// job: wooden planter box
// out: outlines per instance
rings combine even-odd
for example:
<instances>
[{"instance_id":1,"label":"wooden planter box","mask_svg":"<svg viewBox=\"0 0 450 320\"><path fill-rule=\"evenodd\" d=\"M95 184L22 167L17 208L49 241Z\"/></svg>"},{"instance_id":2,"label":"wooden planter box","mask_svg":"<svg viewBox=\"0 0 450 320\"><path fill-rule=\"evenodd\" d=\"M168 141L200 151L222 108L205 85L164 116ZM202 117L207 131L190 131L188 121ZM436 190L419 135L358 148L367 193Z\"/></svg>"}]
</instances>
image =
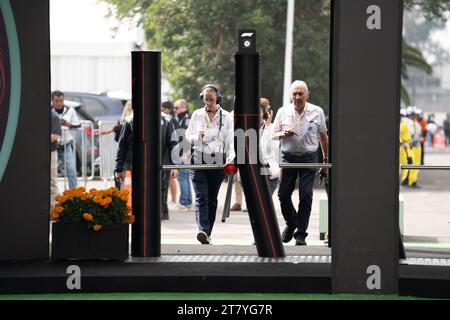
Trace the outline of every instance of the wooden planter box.
<instances>
[{"instance_id":1,"label":"wooden planter box","mask_svg":"<svg viewBox=\"0 0 450 320\"><path fill-rule=\"evenodd\" d=\"M52 223L52 246L51 261L64 260L112 260L125 261L128 257L128 236L129 224L118 224L104 225L100 231L96 232L88 228L86 224L74 224Z\"/></svg>"}]
</instances>

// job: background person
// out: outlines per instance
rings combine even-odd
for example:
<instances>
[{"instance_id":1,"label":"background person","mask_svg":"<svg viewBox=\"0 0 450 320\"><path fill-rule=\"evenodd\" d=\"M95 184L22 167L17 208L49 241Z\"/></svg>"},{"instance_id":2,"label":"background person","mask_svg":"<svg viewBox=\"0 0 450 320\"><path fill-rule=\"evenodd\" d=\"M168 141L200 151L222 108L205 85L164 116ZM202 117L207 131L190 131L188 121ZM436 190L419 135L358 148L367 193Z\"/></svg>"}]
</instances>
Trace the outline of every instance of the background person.
<instances>
[{"instance_id":1,"label":"background person","mask_svg":"<svg viewBox=\"0 0 450 320\"><path fill-rule=\"evenodd\" d=\"M168 204L169 210L178 211L183 211L187 210L187 208L177 203L177 181L174 176L169 173L168 171L164 173L163 171L162 181L163 185L168 184L168 190L171 196L171 200ZM176 131L179 125L177 121L174 117L174 104L170 101L164 101L161 106L161 117L165 119ZM163 197L163 202L166 203L167 201L167 197L166 195L164 199Z\"/></svg>"},{"instance_id":2,"label":"background person","mask_svg":"<svg viewBox=\"0 0 450 320\"><path fill-rule=\"evenodd\" d=\"M64 93L56 89L51 95L52 103L52 109L57 114L60 119L62 130L62 135L59 143L58 152L58 162L64 165L66 175L68 179L68 185L70 189L77 187L77 180L76 165L74 157L73 142L73 137L70 129L79 128L81 125L74 109L65 105L64 102Z\"/></svg>"},{"instance_id":3,"label":"background person","mask_svg":"<svg viewBox=\"0 0 450 320\"><path fill-rule=\"evenodd\" d=\"M272 139L273 130L272 119L273 113L271 109L269 100L266 98L260 98L260 121L261 125L260 130L260 145L262 157L262 164L266 167L269 183L270 191L272 195L278 187L280 174L279 161L279 146L280 148L279 140Z\"/></svg>"},{"instance_id":4,"label":"background person","mask_svg":"<svg viewBox=\"0 0 450 320\"><path fill-rule=\"evenodd\" d=\"M115 126L109 129L100 132L101 135L113 133L115 134L114 140L117 142L119 141L120 134L123 127L125 123L131 121L133 114L132 103L131 101L127 101L124 107L124 109L121 118L120 118Z\"/></svg>"},{"instance_id":5,"label":"background person","mask_svg":"<svg viewBox=\"0 0 450 320\"><path fill-rule=\"evenodd\" d=\"M444 120L443 125L444 132L445 138L445 144L447 147L450 143L450 113L447 113L447 118Z\"/></svg>"},{"instance_id":6,"label":"background person","mask_svg":"<svg viewBox=\"0 0 450 320\"><path fill-rule=\"evenodd\" d=\"M57 114L52 110L50 111L51 123L50 146L51 155L50 178L50 204L52 208L55 204L55 198L59 193L57 182L58 170L58 140L60 139L62 132L60 120Z\"/></svg>"},{"instance_id":7,"label":"background person","mask_svg":"<svg viewBox=\"0 0 450 320\"><path fill-rule=\"evenodd\" d=\"M179 205L183 207L187 210L192 209L192 198L191 185L189 175L189 170L181 169L177 177L180 188L180 192ZM190 119L187 102L185 99L180 99L175 102L174 106L175 114L175 118L178 125L177 129L181 130L186 131L189 125ZM181 156L182 159L185 160L190 156L190 152L184 152ZM186 163L188 161L183 161Z\"/></svg>"},{"instance_id":8,"label":"background person","mask_svg":"<svg viewBox=\"0 0 450 320\"><path fill-rule=\"evenodd\" d=\"M434 136L438 130L438 127L435 122L435 115L432 113L431 112L428 116L426 131L427 129L427 145L431 147L434 147Z\"/></svg>"},{"instance_id":9,"label":"background person","mask_svg":"<svg viewBox=\"0 0 450 320\"><path fill-rule=\"evenodd\" d=\"M422 152L421 151L421 142L422 128L417 120L420 110L415 107L407 107L407 114L410 120L408 123L409 124L408 129L411 137L410 146L410 154L412 158L412 165L420 165L421 163ZM419 170L413 169L409 170L408 181L408 186L414 188L419 188L417 182L418 180Z\"/></svg>"},{"instance_id":10,"label":"background person","mask_svg":"<svg viewBox=\"0 0 450 320\"><path fill-rule=\"evenodd\" d=\"M119 182L124 182L124 174L125 170L132 170L132 161L133 121L133 117L130 121L126 122L120 134L117 153L116 157L115 176ZM172 124L161 117L161 146L162 164L167 165L174 164L170 156L173 149L176 148L178 141L175 130ZM165 184L163 180L161 182L161 200L165 197L165 201L161 201L161 212L160 215L162 220L168 220L169 216L167 204L167 178ZM161 174L176 178L177 170L171 170L169 171L163 170Z\"/></svg>"},{"instance_id":11,"label":"background person","mask_svg":"<svg viewBox=\"0 0 450 320\"><path fill-rule=\"evenodd\" d=\"M423 111L419 110L417 121L421 127L421 136L420 140L421 148L421 165L424 165L425 148L425 144L427 135L427 122L423 116Z\"/></svg>"},{"instance_id":12,"label":"background person","mask_svg":"<svg viewBox=\"0 0 450 320\"><path fill-rule=\"evenodd\" d=\"M239 172L233 176L233 180L234 198L235 200L233 204L230 209L230 211L247 211L247 210L243 208L243 192L239 176ZM234 109L230 114L234 122Z\"/></svg>"},{"instance_id":13,"label":"background person","mask_svg":"<svg viewBox=\"0 0 450 320\"><path fill-rule=\"evenodd\" d=\"M412 164L412 159L410 147L411 137L409 129L411 120L407 116L407 111L405 108L401 108L400 113L401 117L400 124L400 135L399 133L400 144L399 157L400 165L405 165ZM410 169L402 169L401 172L401 186L408 186L409 175Z\"/></svg>"}]
</instances>

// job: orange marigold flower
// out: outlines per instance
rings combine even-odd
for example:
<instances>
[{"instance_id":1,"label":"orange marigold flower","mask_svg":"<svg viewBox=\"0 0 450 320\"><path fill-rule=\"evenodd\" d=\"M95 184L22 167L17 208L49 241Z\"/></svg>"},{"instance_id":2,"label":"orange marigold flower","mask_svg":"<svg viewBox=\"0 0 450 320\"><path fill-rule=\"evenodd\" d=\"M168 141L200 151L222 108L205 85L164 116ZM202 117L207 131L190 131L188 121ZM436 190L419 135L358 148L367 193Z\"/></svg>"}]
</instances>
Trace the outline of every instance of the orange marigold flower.
<instances>
[{"instance_id":1,"label":"orange marigold flower","mask_svg":"<svg viewBox=\"0 0 450 320\"><path fill-rule=\"evenodd\" d=\"M119 192L119 189L115 187L111 187L110 190L111 190L113 194L115 194Z\"/></svg>"},{"instance_id":2,"label":"orange marigold flower","mask_svg":"<svg viewBox=\"0 0 450 320\"><path fill-rule=\"evenodd\" d=\"M67 199L66 196L60 195L58 196L57 197L56 195L55 200L60 203L64 203Z\"/></svg>"},{"instance_id":3,"label":"orange marigold flower","mask_svg":"<svg viewBox=\"0 0 450 320\"><path fill-rule=\"evenodd\" d=\"M102 228L102 225L98 224L96 224L93 226L93 230L97 232Z\"/></svg>"},{"instance_id":4,"label":"orange marigold flower","mask_svg":"<svg viewBox=\"0 0 450 320\"><path fill-rule=\"evenodd\" d=\"M128 197L129 193L129 191L127 190L124 190L120 191L118 194L117 193L118 197L123 199L124 197Z\"/></svg>"},{"instance_id":5,"label":"orange marigold flower","mask_svg":"<svg viewBox=\"0 0 450 320\"><path fill-rule=\"evenodd\" d=\"M83 219L87 221L93 221L93 215L89 213L84 213L83 215Z\"/></svg>"},{"instance_id":6,"label":"orange marigold flower","mask_svg":"<svg viewBox=\"0 0 450 320\"><path fill-rule=\"evenodd\" d=\"M58 212L54 209L52 210L50 215L52 220L57 220L59 217L60 216Z\"/></svg>"},{"instance_id":7,"label":"orange marigold flower","mask_svg":"<svg viewBox=\"0 0 450 320\"><path fill-rule=\"evenodd\" d=\"M97 196L95 197L94 197L93 201L94 203L98 203L98 204L102 202L103 199L101 197Z\"/></svg>"},{"instance_id":8,"label":"orange marigold flower","mask_svg":"<svg viewBox=\"0 0 450 320\"><path fill-rule=\"evenodd\" d=\"M57 213L59 214L63 212L64 210L64 208L60 206L57 206L54 208Z\"/></svg>"},{"instance_id":9,"label":"orange marigold flower","mask_svg":"<svg viewBox=\"0 0 450 320\"><path fill-rule=\"evenodd\" d=\"M92 195L94 195L98 192L97 189L93 188L89 190L89 193Z\"/></svg>"},{"instance_id":10,"label":"orange marigold flower","mask_svg":"<svg viewBox=\"0 0 450 320\"><path fill-rule=\"evenodd\" d=\"M133 224L135 221L135 216L131 214L129 217L129 224Z\"/></svg>"}]
</instances>

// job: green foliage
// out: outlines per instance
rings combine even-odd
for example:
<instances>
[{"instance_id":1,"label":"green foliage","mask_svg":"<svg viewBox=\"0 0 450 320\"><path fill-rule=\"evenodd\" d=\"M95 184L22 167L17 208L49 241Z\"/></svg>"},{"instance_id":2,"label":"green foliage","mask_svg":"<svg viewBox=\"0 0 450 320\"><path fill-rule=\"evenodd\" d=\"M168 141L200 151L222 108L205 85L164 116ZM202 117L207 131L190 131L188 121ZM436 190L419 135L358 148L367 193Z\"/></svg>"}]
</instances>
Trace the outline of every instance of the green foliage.
<instances>
[{"instance_id":1,"label":"green foliage","mask_svg":"<svg viewBox=\"0 0 450 320\"><path fill-rule=\"evenodd\" d=\"M403 81L408 80L408 72L407 74L408 67L413 67L417 69L421 70L428 74L432 74L432 68L427 62L423 56L421 50L415 47L408 43L403 38L402 45L402 51L401 72L401 76ZM411 100L409 94L406 88L402 82L401 91L401 98L405 105L411 105Z\"/></svg>"},{"instance_id":2,"label":"green foliage","mask_svg":"<svg viewBox=\"0 0 450 320\"><path fill-rule=\"evenodd\" d=\"M427 20L437 19L441 19L445 21L448 19L448 13L450 10L450 0L404 0L405 10L409 10L413 8L417 8L421 10L424 14Z\"/></svg>"},{"instance_id":3,"label":"green foliage","mask_svg":"<svg viewBox=\"0 0 450 320\"><path fill-rule=\"evenodd\" d=\"M423 56L421 48L427 48L425 44L429 44L428 48L430 52L444 60L447 55L435 44L428 39L430 32L434 29L443 28L449 16L450 6L450 0L404 0L405 11L414 9L419 11L425 17L426 21L419 24L415 21L414 14L411 18L406 13L404 22L409 31L405 37L415 44L413 45L403 39L402 59L401 72L402 80L408 80L407 68L410 67L416 68L430 74L432 73L432 68L428 63ZM401 94L402 100L407 106L411 103L408 91L402 83Z\"/></svg>"},{"instance_id":4,"label":"green foliage","mask_svg":"<svg viewBox=\"0 0 450 320\"><path fill-rule=\"evenodd\" d=\"M287 0L256 0L252 1L232 0L215 1L199 0L103 0L111 5L111 13L119 19L134 19L144 27L149 48L162 51L163 69L175 91L172 99L187 98L191 108L200 106L199 91L203 85L211 82L220 85L224 98L224 108L233 109L234 95L234 55L237 51L238 29L255 29L257 33L257 47L261 57L261 94L270 100L272 107L277 108L282 105ZM311 102L321 105L328 105L329 35L330 18L329 11L329 1L296 0L293 69L293 78L307 81L311 89Z\"/></svg>"},{"instance_id":5,"label":"green foliage","mask_svg":"<svg viewBox=\"0 0 450 320\"><path fill-rule=\"evenodd\" d=\"M233 109L234 93L234 55L237 50L238 29L255 29L257 33L257 48L261 55L261 95L267 97L275 111L282 103L287 0L225 0L219 1L197 0L101 0L111 5L111 14L120 20L131 19L144 27L149 48L162 51L163 69L175 91L172 98L177 99L182 97L188 100L191 109L199 107L199 91L205 83L215 83L220 86L224 97L224 108ZM327 109L329 102L330 10L330 0L296 0L295 7L293 68L293 79L302 79L308 83L311 92L310 101ZM417 8L423 11L427 19L439 18L443 21L447 19L450 8L450 0L405 0L405 9ZM418 50L404 42L402 69L403 79L407 79L406 67L411 66L430 72L431 68ZM403 87L402 96L407 102L408 96L407 91Z\"/></svg>"}]
</instances>

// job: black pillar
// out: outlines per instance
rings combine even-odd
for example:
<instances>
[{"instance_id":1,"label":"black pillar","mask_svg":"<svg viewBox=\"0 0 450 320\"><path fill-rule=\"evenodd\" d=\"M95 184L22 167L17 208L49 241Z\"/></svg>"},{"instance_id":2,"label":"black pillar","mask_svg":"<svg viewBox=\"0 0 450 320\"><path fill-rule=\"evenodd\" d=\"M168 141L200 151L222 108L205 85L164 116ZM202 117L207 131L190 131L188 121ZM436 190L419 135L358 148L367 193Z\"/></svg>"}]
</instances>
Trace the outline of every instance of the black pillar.
<instances>
[{"instance_id":1,"label":"black pillar","mask_svg":"<svg viewBox=\"0 0 450 320\"><path fill-rule=\"evenodd\" d=\"M245 152L245 163L237 163L241 178L249 215L259 257L284 257L284 252L275 211L266 175L261 175L261 166L258 160L259 153L253 154L250 149L259 150L259 130L260 126L259 113L260 83L259 65L260 61L259 55L256 51L254 32L248 32L242 31L240 35L240 46L239 51L235 56L236 65L235 78L235 94L236 98L234 111L235 123L235 132L240 130L244 134L252 132L256 133L251 141L247 136L237 134L235 140L235 149L238 161L240 152ZM244 33L248 33L248 39L241 37ZM256 143L256 148L252 148L251 144ZM244 146L245 150L240 150L240 146Z\"/></svg>"},{"instance_id":2,"label":"black pillar","mask_svg":"<svg viewBox=\"0 0 450 320\"><path fill-rule=\"evenodd\" d=\"M50 44L49 21L49 0L28 1L24 0L1 0L0 5L0 132L0 260L49 259L50 166Z\"/></svg>"},{"instance_id":3,"label":"black pillar","mask_svg":"<svg viewBox=\"0 0 450 320\"><path fill-rule=\"evenodd\" d=\"M332 120L334 132L332 139L332 155L333 163L331 189L333 196L331 202L332 220L332 292L337 293L361 293L394 294L398 292L399 223L398 206L398 160L400 85L400 68L402 24L402 0L340 0L333 2L333 31Z\"/></svg>"},{"instance_id":4,"label":"black pillar","mask_svg":"<svg viewBox=\"0 0 450 320\"><path fill-rule=\"evenodd\" d=\"M132 227L132 257L158 257L161 253L161 229L160 214L161 184L160 171L161 161L160 138L161 119L160 115L161 95L161 52L132 52L132 99L134 115L133 125L133 143L132 206L136 219Z\"/></svg>"}]
</instances>

